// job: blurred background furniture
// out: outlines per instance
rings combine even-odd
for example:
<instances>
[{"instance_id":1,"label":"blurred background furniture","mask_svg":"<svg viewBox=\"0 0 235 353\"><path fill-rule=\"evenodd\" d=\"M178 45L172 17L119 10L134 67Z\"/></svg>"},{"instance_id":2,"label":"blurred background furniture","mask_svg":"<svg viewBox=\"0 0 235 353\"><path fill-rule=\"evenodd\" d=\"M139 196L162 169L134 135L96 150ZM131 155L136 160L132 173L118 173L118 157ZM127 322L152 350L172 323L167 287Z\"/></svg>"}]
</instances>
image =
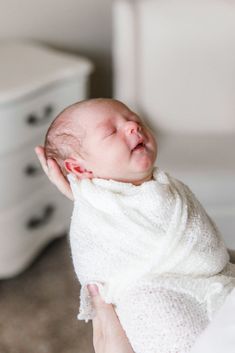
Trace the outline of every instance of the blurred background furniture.
<instances>
[{"instance_id":1,"label":"blurred background furniture","mask_svg":"<svg viewBox=\"0 0 235 353\"><path fill-rule=\"evenodd\" d=\"M229 249L235 250L235 39L235 2L220 0L206 0L202 1L188 0L168 1L142 0L135 1L116 0L113 9L113 47L114 69L114 97L123 101L136 110L153 129L157 137L159 150L156 164L176 177L188 184L217 224Z\"/></svg>"},{"instance_id":2,"label":"blurred background furniture","mask_svg":"<svg viewBox=\"0 0 235 353\"><path fill-rule=\"evenodd\" d=\"M26 268L45 245L51 240L62 235L68 230L72 209L72 203L62 196L49 182L44 174L34 151L35 146L44 142L45 133L51 122L64 107L87 97L89 78L93 66L89 60L81 57L68 55L31 42L0 41L0 117L1 121L0 138L0 232L0 278L7 278L18 274Z\"/></svg>"},{"instance_id":3,"label":"blurred background furniture","mask_svg":"<svg viewBox=\"0 0 235 353\"><path fill-rule=\"evenodd\" d=\"M29 0L13 0L9 1L1 1L0 22L0 40L22 38L39 42L61 51L89 58L95 66L95 70L89 80L89 92L92 97L102 96L103 97L110 97L112 93L112 62L111 58L112 28L112 21L111 14L113 1L107 0L98 0L100 1L88 0L50 0L35 1Z\"/></svg>"},{"instance_id":4,"label":"blurred background furniture","mask_svg":"<svg viewBox=\"0 0 235 353\"><path fill-rule=\"evenodd\" d=\"M0 185L0 218L6 228L0 228L0 258L12 260L9 270L1 265L5 262L0 261L1 277L10 277L17 273L17 265L11 264L21 251L17 239L24 239L23 245L32 243L45 234L51 234L49 222L58 213L44 208L42 192L48 201L52 197L59 201L61 213L68 219L58 232L68 225L71 203L58 193L40 171L33 149L34 145L43 142L43 135L53 114L49 117L50 109L46 110L49 120L40 126L24 126L23 122L31 112L42 118L45 114L44 107L50 102L50 91L69 83L74 79L74 87L83 80L85 87L89 81L91 97L111 97L112 68L111 51L112 45L114 68L114 95L137 109L156 131L159 147L158 165L186 181L220 225L227 242L235 249L233 225L234 215L234 87L235 83L234 36L234 22L235 2L231 0L177 0L171 1L157 0L101 0L97 2L90 0L52 0L33 2L29 0L1 2L0 21L0 92L5 94L1 98L0 161L1 170ZM13 352L93 353L91 325L76 320L79 304L79 286L73 269L67 237L60 237L49 245L24 272L15 277L0 281L0 352ZM45 66L40 55L32 67L30 56L17 53L10 57L5 57L2 44L5 39L24 38L73 55L66 56L66 62L53 70L52 57L50 67ZM24 75L22 85L17 87L18 99L9 87L10 81L18 79L8 70L10 65L17 68L20 64L18 75ZM95 65L95 73L88 79L91 68L79 69L80 55L90 59ZM33 69L39 70L44 68L37 78L41 83L37 86L31 81ZM61 57L61 53L43 48L44 55L53 53L53 62ZM4 139L10 140L11 135L17 143L8 150L2 150L7 146ZM30 216L29 226L42 225L29 232L24 227ZM76 100L85 97L80 89L76 89ZM6 125L5 114L8 121L13 123L11 131ZM33 109L30 101L43 102ZM27 179L28 193L20 193L24 188ZM25 79L28 83L31 93L25 91ZM19 233L9 232L15 224ZM2 78L9 84L2 89ZM25 175L25 167L28 160L30 167ZM10 116L7 112L15 108L15 112ZM27 213L23 213L26 206L31 210ZM66 98L62 93L58 102ZM48 219L48 225L40 223ZM32 73L25 77L28 69ZM52 71L56 74L53 79L51 75Z\"/></svg>"}]
</instances>

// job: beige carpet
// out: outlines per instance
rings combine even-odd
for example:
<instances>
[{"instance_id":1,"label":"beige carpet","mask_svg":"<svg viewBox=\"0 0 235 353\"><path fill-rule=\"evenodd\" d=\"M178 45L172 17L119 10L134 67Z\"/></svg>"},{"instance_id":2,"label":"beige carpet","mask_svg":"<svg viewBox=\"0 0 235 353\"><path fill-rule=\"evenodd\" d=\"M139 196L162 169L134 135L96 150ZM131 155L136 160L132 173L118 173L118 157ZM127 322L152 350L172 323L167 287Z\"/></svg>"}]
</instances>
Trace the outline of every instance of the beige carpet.
<instances>
[{"instance_id":1,"label":"beige carpet","mask_svg":"<svg viewBox=\"0 0 235 353\"><path fill-rule=\"evenodd\" d=\"M87 323L76 319L79 306L79 285L73 270L69 246L67 238L64 237L50 244L36 260L27 271L15 278L8 280L0 281L0 353L93 353L92 338L92 327L91 322Z\"/></svg>"}]
</instances>

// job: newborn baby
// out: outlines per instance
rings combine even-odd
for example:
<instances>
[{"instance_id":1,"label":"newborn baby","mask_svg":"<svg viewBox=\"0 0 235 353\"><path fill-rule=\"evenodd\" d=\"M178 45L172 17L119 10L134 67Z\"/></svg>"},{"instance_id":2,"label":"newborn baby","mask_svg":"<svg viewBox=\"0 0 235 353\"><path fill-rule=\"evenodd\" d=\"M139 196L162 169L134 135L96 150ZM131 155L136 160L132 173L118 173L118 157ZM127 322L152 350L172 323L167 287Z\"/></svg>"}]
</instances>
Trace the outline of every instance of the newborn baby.
<instances>
[{"instance_id":1,"label":"newborn baby","mask_svg":"<svg viewBox=\"0 0 235 353\"><path fill-rule=\"evenodd\" d=\"M231 291L235 286L235 268L229 261L229 256L219 231L189 188L180 181L175 179L155 165L157 154L157 143L153 134L137 115L120 102L112 99L93 99L76 103L62 111L50 126L45 139L45 149L46 157L55 159L69 180L75 201L70 230L70 241L74 267L81 285L79 319L87 321L93 318L94 314L89 295L86 287L87 283L96 283L103 298L108 303L112 303L133 348L136 353L189 353L198 335L202 332Z\"/></svg>"}]
</instances>

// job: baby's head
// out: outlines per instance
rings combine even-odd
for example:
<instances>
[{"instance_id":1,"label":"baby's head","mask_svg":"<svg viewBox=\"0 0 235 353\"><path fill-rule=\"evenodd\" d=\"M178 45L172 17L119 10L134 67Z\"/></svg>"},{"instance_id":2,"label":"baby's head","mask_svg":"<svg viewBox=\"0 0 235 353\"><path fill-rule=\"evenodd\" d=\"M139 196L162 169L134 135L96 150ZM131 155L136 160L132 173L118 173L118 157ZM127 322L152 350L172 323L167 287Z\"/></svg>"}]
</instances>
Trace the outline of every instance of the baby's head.
<instances>
[{"instance_id":1,"label":"baby's head","mask_svg":"<svg viewBox=\"0 0 235 353\"><path fill-rule=\"evenodd\" d=\"M121 102L113 99L107 99L99 98L79 102L72 105L63 110L55 119L50 126L47 132L44 145L47 158L52 158L56 160L65 176L69 173L73 173L78 179L85 178L96 178L111 179L124 182L130 182L137 185L152 178L153 166L157 156L157 145L155 137L148 127L143 123L137 115Z\"/></svg>"}]
</instances>

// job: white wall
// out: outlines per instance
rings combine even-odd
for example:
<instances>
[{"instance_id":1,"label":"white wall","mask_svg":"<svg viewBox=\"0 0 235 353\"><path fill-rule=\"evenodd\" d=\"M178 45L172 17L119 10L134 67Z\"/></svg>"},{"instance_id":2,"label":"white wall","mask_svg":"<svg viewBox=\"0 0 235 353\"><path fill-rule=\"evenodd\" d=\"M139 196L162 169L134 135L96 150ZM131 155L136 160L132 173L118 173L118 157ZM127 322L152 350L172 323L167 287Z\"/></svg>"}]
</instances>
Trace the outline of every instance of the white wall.
<instances>
[{"instance_id":1,"label":"white wall","mask_svg":"<svg viewBox=\"0 0 235 353\"><path fill-rule=\"evenodd\" d=\"M0 5L0 39L4 38L27 38L34 39L52 45L53 47L75 53L79 53L88 57L96 64L96 71L92 77L92 96L111 96L111 6L112 0L39 0L1 0Z\"/></svg>"}]
</instances>

